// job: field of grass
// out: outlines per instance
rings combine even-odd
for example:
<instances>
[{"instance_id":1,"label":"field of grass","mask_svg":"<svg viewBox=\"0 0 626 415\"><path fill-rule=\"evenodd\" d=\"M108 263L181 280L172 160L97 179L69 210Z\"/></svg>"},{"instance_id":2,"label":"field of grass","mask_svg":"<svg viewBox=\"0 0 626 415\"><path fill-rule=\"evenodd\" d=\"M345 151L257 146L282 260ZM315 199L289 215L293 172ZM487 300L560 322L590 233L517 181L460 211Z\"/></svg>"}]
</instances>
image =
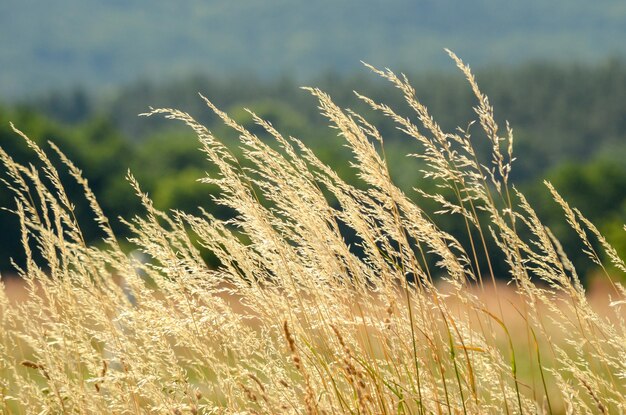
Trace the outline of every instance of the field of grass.
<instances>
[{"instance_id":1,"label":"field of grass","mask_svg":"<svg viewBox=\"0 0 626 415\"><path fill-rule=\"evenodd\" d=\"M468 287L472 295L477 297L489 313L503 315L502 320L507 322L507 329L512 333L526 333L526 323L519 311L524 308L524 298L516 294L514 287L499 282L496 287L489 286L484 289L479 289L475 287ZM527 393L537 393L542 381L532 354L525 353L517 356L518 374L518 380ZM612 293L612 287L598 278L587 291L587 297L594 310L598 311L599 315L611 319L614 315L608 301ZM16 306L29 298L27 285L22 279L9 277L4 279L5 291L11 305ZM465 308L463 302L455 295L446 296L445 286L442 286L443 301L451 312L456 318L462 318ZM243 317L250 316L250 310L242 306L238 297L227 294L218 297L230 302L232 309ZM514 350L526 351L535 344L528 344L529 339L523 335L514 335L512 338ZM503 350L507 350L506 335L501 331L495 334L496 342ZM566 339L558 335L560 332L557 327L553 332L557 335L551 338L551 342L565 348ZM561 413L565 412L564 402L552 402L552 413ZM550 394L558 395L555 384L548 390ZM550 348L546 346L542 352L550 356ZM621 310L620 318L626 318L626 310ZM207 394L215 393L209 388L203 388ZM541 391L534 399L541 397ZM396 301L403 301L400 297ZM45 387L43 382L40 387Z\"/></svg>"},{"instance_id":2,"label":"field of grass","mask_svg":"<svg viewBox=\"0 0 626 415\"><path fill-rule=\"evenodd\" d=\"M488 98L481 93L469 68L451 54L476 96L476 125L445 133L427 112L404 77L370 67L402 92L415 116L406 119L387 106L360 95L365 104L389 117L415 144L415 155L424 166L423 174L437 183L442 193L406 195L392 182L386 162L384 137L360 114L337 107L327 93L309 88L321 111L354 154L353 163L363 186L349 185L300 141L282 134L258 117L254 119L273 143L251 133L205 99L207 106L239 135L242 158L238 159L227 145L187 114L173 109L154 109L148 114L185 122L198 135L200 148L217 173L200 180L220 187L214 202L231 212L230 217L158 211L132 175L127 176L145 208L145 215L124 219L134 234L130 241L138 249L131 256L122 248L79 169L53 145L54 154L81 185L104 237L101 246L86 245L71 202L49 156L16 128L38 158L40 167L19 164L2 150L0 157L11 179L6 186L14 192L26 259L21 271L22 289L7 280L0 294L0 400L4 413L150 413L439 414L622 413L626 408L626 327L624 317L626 264L582 213L569 205L548 182L546 189L563 209L564 219L579 236L587 255L599 270L589 296L565 251L520 192L508 182L514 156L512 130L497 127ZM437 225L437 215L457 215L465 225L465 235L450 234ZM491 154L477 154L474 140L489 140ZM220 267L208 268L202 256L211 253ZM424 197L439 205L435 212L422 209ZM504 264L506 275L496 275L497 262Z\"/></svg>"}]
</instances>

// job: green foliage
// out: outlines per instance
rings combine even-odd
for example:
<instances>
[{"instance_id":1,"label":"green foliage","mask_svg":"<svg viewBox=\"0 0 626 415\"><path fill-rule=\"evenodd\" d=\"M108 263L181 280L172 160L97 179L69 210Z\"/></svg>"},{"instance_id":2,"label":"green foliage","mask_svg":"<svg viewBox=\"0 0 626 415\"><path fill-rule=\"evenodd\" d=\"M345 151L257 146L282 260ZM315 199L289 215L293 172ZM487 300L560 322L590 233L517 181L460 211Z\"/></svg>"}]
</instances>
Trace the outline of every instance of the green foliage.
<instances>
[{"instance_id":1,"label":"green foliage","mask_svg":"<svg viewBox=\"0 0 626 415\"><path fill-rule=\"evenodd\" d=\"M211 79L197 77L161 85L143 82L130 85L109 101L100 101L74 90L24 106L2 111L2 139L18 160L26 160L23 147L8 129L9 119L33 137L54 140L82 168L116 229L124 235L116 219L137 213L138 204L124 178L129 167L161 210L176 208L195 212L199 205L222 217L228 214L209 201L215 189L196 181L206 173L213 173L192 134L164 120L136 116L146 110L146 103L167 107L180 107L197 117L214 133L233 143L238 136L216 117L209 115L197 95L198 91L217 98L217 104L226 109L237 122L262 137L268 136L243 108L248 108L269 121L277 128L303 140L327 164L336 166L339 175L358 187L360 182L349 164L351 154L349 148L333 145L338 139L315 110L310 98L289 77L268 82L250 78L224 83ZM593 67L535 64L511 68L495 67L482 70L476 75L498 110L495 115L506 114L515 131L516 157L511 178L537 200L540 213L572 252L579 252L577 237L560 225L561 209L546 199L542 178L546 175L572 204L590 217L618 249L624 246L624 234L616 224L625 222L626 187L624 183L626 148L626 107L620 103L626 101L626 65L618 60ZM458 77L443 73L411 76L418 95L445 129L453 131L457 123L465 127L473 118L471 92ZM414 195L413 187L430 188L434 185L415 173L424 166L415 158L405 156L413 151L414 142L379 114L373 113L370 118L385 136L385 152L393 179L405 193ZM339 105L365 110L351 91L363 92L378 101L401 108L401 95L386 88L384 84L363 75L341 76L328 74L315 82L325 89L332 90ZM19 245L6 233L0 239L7 256L18 257ZM443 217L437 219L442 227L452 231L464 228L462 223ZM475 146L484 151L489 141L472 125ZM3 212L0 216L1 224L11 229L17 228L10 215ZM575 259L581 271L591 270L579 254ZM101 237L94 227L86 229L88 238L97 240ZM85 102L86 107L80 112L75 101ZM84 211L80 196L77 200L79 213ZM5 270L9 264L1 263L0 268Z\"/></svg>"},{"instance_id":2,"label":"green foliage","mask_svg":"<svg viewBox=\"0 0 626 415\"><path fill-rule=\"evenodd\" d=\"M102 206L107 215L114 218L122 214L126 215L136 212L140 205L124 178L126 170L133 159L133 148L110 123L103 119L95 117L79 125L72 126L61 124L29 109L20 108L6 111L0 111L0 140L4 149L18 162L26 162L30 157L30 152L24 143L10 128L9 122L22 125L25 131L36 137L35 142L49 150L48 139L56 144L82 168L86 169L85 176L95 194L102 199ZM13 215L4 211L0 215L0 227L10 231L1 233L0 240L3 254L0 260L0 269L9 269L9 258L13 257L20 264L22 256L19 239L14 238L18 228ZM66 174L60 175L67 186L68 195L76 202L76 215L83 223L82 231L89 241L98 241L102 236L96 224L87 219L91 215L83 195L82 189ZM0 200L3 207L14 207L12 196L6 192L0 192ZM113 223L115 229L124 234L124 230L117 223ZM52 158L55 165L60 166L59 158ZM6 172L2 170L2 178L6 180Z\"/></svg>"},{"instance_id":3,"label":"green foliage","mask_svg":"<svg viewBox=\"0 0 626 415\"><path fill-rule=\"evenodd\" d=\"M495 115L503 126L505 114L515 131L518 160L513 174L517 181L529 179L564 161L581 162L588 161L598 154L618 160L626 155L626 105L626 63L619 61L609 61L595 66L571 66L556 64L528 64L517 67L492 67L477 71L477 77L497 110ZM108 103L104 104L102 112L130 137L139 140L170 127L160 120L148 121L134 116L145 111L147 101L166 107L178 107L195 116L212 129L224 130L214 117L207 116L202 103L190 98L199 92L211 98L215 96L217 105L226 109L248 107L260 113L270 115L277 128L286 128L308 143L321 137L329 137L329 132L317 126L323 123L318 114L311 110L310 99L297 88L298 83L288 79L267 82L251 79L221 84L215 79L197 77L189 80L160 85L145 82L131 85ZM454 130L458 124L464 129L474 118L472 107L474 103L471 93L456 76L445 73L409 75L419 97L444 128ZM399 105L402 97L376 80L360 75L346 76L328 76L310 82L315 86L336 91L336 100L340 105L364 109L352 92L356 90L382 102ZM374 114L372 120L386 137L386 142L399 141L408 149L410 145L404 136L390 123L378 114ZM478 147L484 149L486 141L483 136L478 135L475 140ZM262 103L260 97L268 97Z\"/></svg>"},{"instance_id":4,"label":"green foliage","mask_svg":"<svg viewBox=\"0 0 626 415\"><path fill-rule=\"evenodd\" d=\"M547 173L546 180L550 181L567 199L569 203L584 213L588 219L596 223L599 229L622 256L626 255L626 232L623 227L626 222L626 170L624 163L603 159L597 159L585 164L565 163ZM557 205L545 191L545 187L541 181L526 186L526 190L541 216L551 227L568 252L576 252L580 250L581 246L578 235L559 219L563 213L562 209ZM578 270L589 271L589 264L584 255L574 256L573 260Z\"/></svg>"}]
</instances>

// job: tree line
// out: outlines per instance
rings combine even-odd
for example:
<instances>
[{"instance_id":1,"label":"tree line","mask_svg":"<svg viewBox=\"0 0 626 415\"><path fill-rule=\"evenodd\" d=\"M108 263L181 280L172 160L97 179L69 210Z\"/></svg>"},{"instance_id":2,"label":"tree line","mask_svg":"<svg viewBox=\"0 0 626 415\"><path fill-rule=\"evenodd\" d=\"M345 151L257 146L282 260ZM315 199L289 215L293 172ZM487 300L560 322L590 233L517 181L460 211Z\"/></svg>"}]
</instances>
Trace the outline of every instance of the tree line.
<instances>
[{"instance_id":1,"label":"tree line","mask_svg":"<svg viewBox=\"0 0 626 415\"><path fill-rule=\"evenodd\" d=\"M150 105L180 108L196 117L218 136L227 138L236 153L236 134L212 115L196 92L207 96L239 122L261 136L265 135L243 108L248 108L269 121L282 133L303 139L326 163L339 167L340 175L359 185L349 166L350 155L328 124L318 113L315 101L289 77L269 81L252 78L227 81L198 76L166 84L156 84L144 81L129 85L107 98L95 97L80 89L62 91L25 102L0 108L0 145L17 159L30 160L34 157L9 127L9 120L36 142L54 141L83 171L119 234L124 237L127 231L115 218L119 216L127 218L139 212L140 206L125 178L129 168L153 199L157 208L196 211L198 206L217 209L209 200L215 189L196 180L211 172L192 133L186 128L166 120L138 117ZM478 71L477 78L484 92L488 95L502 126L507 119L514 131L516 160L513 166L513 179L517 187L526 193L582 268L590 271L578 249L580 244L565 224L559 207L549 199L542 180L549 179L570 202L594 221L621 253L626 253L626 234L622 226L626 221L626 87L626 63L613 59L595 67L537 63L512 68L494 67ZM401 92L365 71L354 75L325 74L308 83L330 92L340 105L368 112L385 138L385 154L391 161L392 175L406 193L417 196L412 188L437 185L421 177L417 159L405 156L421 150L380 114L373 114L354 96L354 90L391 105L403 115L411 116L410 110L403 105ZM461 75L452 72L409 75L419 98L445 130L454 131L457 126L474 132L477 148L488 145L472 122L476 117L471 108L477 104L469 87ZM64 180L77 203L77 214L87 237L96 244L100 237L96 224L90 221L86 203L82 203L80 190L67 175ZM0 270L10 270L9 256L20 262L20 241L15 232L0 233ZM0 228L19 229L13 214L3 211L0 215ZM0 195L0 205L10 208L13 204L11 193L4 188ZM441 217L442 226L456 229L455 218Z\"/></svg>"}]
</instances>

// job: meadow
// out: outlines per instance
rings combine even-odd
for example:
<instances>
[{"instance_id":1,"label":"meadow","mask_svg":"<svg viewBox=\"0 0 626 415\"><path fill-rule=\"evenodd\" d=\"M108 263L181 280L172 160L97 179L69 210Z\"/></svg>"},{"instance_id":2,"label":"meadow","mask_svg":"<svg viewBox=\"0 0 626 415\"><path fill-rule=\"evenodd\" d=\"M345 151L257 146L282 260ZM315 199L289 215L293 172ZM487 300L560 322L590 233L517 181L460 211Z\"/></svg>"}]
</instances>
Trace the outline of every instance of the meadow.
<instances>
[{"instance_id":1,"label":"meadow","mask_svg":"<svg viewBox=\"0 0 626 415\"><path fill-rule=\"evenodd\" d=\"M562 220L578 235L585 255L596 271L594 296L588 295L570 255L509 178L514 164L514 135L509 125L498 126L488 98L480 90L469 67L450 53L476 98L474 123L445 132L419 100L406 77L367 66L402 94L413 116L405 117L387 104L356 94L366 106L391 120L413 145L422 170L406 174L423 175L437 186L407 194L392 181L386 156L385 138L363 114L337 106L328 94L314 87L306 90L317 99L319 110L350 150L359 185L348 183L301 141L276 130L270 123L251 113L260 133L253 134L206 98L199 97L238 137L237 152L187 113L174 109L156 108L143 115L180 121L194 131L211 173L198 179L220 190L212 203L227 213L159 211L130 172L127 177L143 207L143 214L122 220L131 232L132 253L121 243L79 168L53 143L48 153L14 126L39 163L19 163L2 149L0 157L10 178L5 184L16 200L11 210L20 219L20 238L26 258L23 266L16 264L23 287L0 291L0 402L4 413L168 413L172 414L271 413L339 414L622 413L626 407L626 346L624 260L584 214L561 197L559 190L546 181L545 191L563 211ZM75 209L52 159L60 160L81 188L102 235L102 244L86 243ZM438 218L458 217L462 233L446 229ZM210 255L218 266L208 266L205 256Z\"/></svg>"}]
</instances>

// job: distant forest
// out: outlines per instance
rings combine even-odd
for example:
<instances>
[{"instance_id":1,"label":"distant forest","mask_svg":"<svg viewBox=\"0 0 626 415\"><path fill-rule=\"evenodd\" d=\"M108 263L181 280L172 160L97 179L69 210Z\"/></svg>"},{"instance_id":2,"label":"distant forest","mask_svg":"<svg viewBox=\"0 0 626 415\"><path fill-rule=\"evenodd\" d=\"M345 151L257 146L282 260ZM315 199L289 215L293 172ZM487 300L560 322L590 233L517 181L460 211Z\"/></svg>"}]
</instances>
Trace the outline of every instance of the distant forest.
<instances>
[{"instance_id":1,"label":"distant forest","mask_svg":"<svg viewBox=\"0 0 626 415\"><path fill-rule=\"evenodd\" d=\"M154 200L157 208L196 211L198 206L216 210L210 198L214 189L195 180L212 171L204 158L192 133L185 127L166 120L138 117L149 106L179 108L197 117L218 136L227 137L236 149L236 135L213 116L196 93L205 95L241 123L260 135L264 135L242 108L249 108L271 122L282 133L300 138L351 182L359 184L349 166L350 155L328 124L318 113L315 100L299 88L300 82L287 77L271 80L247 77L227 81L197 76L169 83L143 81L130 84L103 98L81 89L64 90L0 108L0 140L5 151L21 160L33 160L32 156L9 127L9 120L37 142L55 141L84 172L105 210L122 236L126 233L116 216L128 218L139 211L140 206L124 178L129 168ZM626 65L622 60L610 60L598 65L530 64L513 67L490 67L477 71L478 82L489 97L503 129L508 119L515 137L513 177L517 187L526 193L568 249L574 252L580 245L564 224L558 206L550 201L542 183L544 178L551 180L570 202L593 220L622 253L626 253L626 233L621 226L626 222ZM420 147L406 137L381 116L368 110L356 99L353 90L391 105L407 116L412 116L397 90L364 68L358 75L327 74L308 83L330 93L339 104L364 112L386 136L385 149L395 179L408 194L418 197L412 188L437 185L421 178L419 162L405 155L421 151ZM445 130L452 131L457 127L471 131L479 149L483 139L479 127L469 125L476 118L472 111L475 99L462 74L453 72L409 75L419 98ZM9 270L9 255L20 262L20 241L15 232L3 232L0 236L0 269ZM77 198L77 212L87 235L95 244L100 239L95 223L90 222L86 205L79 203L81 191L65 176L70 192ZM0 212L1 229L18 229L15 219L9 212ZM0 194L0 205L11 207L13 203L9 191L3 190ZM442 226L454 229L453 221Z\"/></svg>"},{"instance_id":2,"label":"distant forest","mask_svg":"<svg viewBox=\"0 0 626 415\"><path fill-rule=\"evenodd\" d=\"M604 0L600 3L583 0L531 0L503 3L490 0L341 0L317 0L313 2L285 0L243 0L220 2L202 0L133 2L117 0L57 0L53 2L30 0L2 0L0 4L0 102L49 90L81 85L102 91L143 77L159 81L188 75L199 70L217 76L257 74L268 79L291 73L298 74L298 79L309 79L322 71L353 72L361 60L380 66L386 65L398 70L453 69L443 49L447 47L476 68L496 63L510 65L538 58L566 62L595 62L608 56L626 56L626 4L621 0Z\"/></svg>"}]
</instances>

